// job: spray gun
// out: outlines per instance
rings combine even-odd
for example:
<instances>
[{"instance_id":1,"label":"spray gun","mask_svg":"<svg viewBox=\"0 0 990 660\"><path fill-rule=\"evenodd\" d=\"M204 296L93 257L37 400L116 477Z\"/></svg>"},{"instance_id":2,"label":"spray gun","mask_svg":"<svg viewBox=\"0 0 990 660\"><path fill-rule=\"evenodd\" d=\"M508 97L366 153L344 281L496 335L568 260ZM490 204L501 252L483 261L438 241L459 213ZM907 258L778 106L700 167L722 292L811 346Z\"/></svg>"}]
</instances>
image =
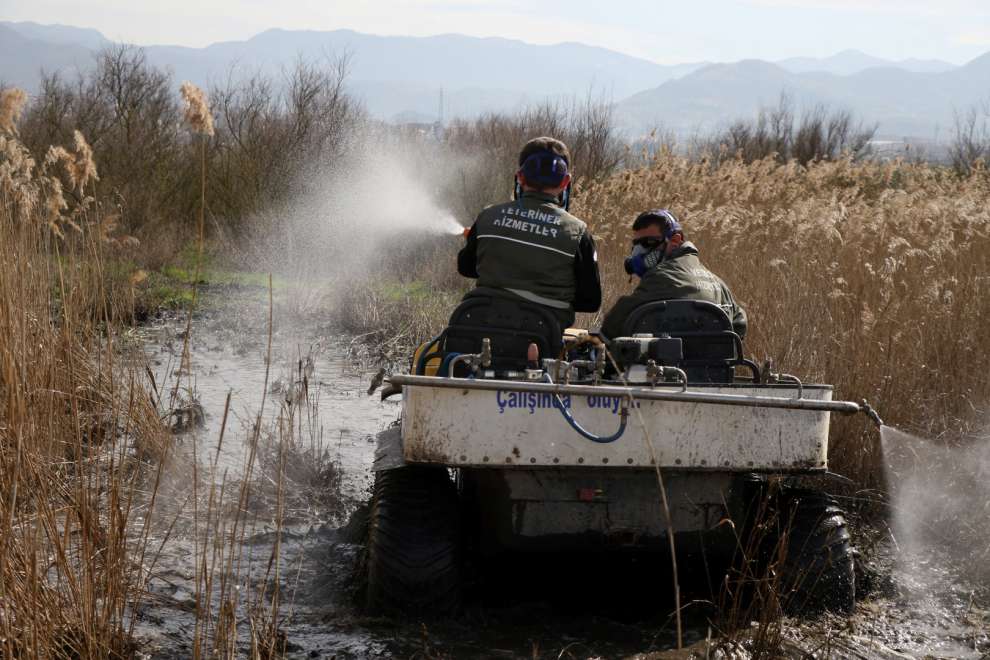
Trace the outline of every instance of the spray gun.
<instances>
[{"instance_id":1,"label":"spray gun","mask_svg":"<svg viewBox=\"0 0 990 660\"><path fill-rule=\"evenodd\" d=\"M864 398L860 404L860 410L864 413L880 428L884 426L884 423L876 410L868 404Z\"/></svg>"}]
</instances>

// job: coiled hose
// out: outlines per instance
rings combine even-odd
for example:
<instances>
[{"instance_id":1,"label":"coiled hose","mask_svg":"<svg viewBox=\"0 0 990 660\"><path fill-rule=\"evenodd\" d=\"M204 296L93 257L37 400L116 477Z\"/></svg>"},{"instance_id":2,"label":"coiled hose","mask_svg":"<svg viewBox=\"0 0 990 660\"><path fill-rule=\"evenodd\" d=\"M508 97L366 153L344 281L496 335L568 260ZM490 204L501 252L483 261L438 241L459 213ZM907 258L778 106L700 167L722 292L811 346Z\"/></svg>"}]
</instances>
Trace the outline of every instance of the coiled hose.
<instances>
[{"instance_id":1,"label":"coiled hose","mask_svg":"<svg viewBox=\"0 0 990 660\"><path fill-rule=\"evenodd\" d=\"M559 395L554 393L555 405L560 411L563 417L573 429L583 437L593 442L601 444L607 444L615 441L622 436L626 428L628 416L628 407L623 405L620 412L620 425L616 432L609 436L599 436L586 430L574 418L563 402ZM546 382L553 384L550 373L544 374Z\"/></svg>"},{"instance_id":2,"label":"coiled hose","mask_svg":"<svg viewBox=\"0 0 990 660\"><path fill-rule=\"evenodd\" d=\"M451 352L453 353L447 353L444 357L437 373L442 377L447 377L449 372L451 362L455 359L461 356L461 353Z\"/></svg>"}]
</instances>

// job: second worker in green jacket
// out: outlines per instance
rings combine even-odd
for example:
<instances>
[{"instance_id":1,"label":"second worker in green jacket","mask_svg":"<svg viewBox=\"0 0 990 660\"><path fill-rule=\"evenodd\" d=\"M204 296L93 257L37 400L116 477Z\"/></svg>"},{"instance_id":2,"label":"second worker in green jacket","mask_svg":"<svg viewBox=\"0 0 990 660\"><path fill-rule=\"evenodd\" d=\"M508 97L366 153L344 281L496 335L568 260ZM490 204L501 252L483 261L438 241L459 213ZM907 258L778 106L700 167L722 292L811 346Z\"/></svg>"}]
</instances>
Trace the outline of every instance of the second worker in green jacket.
<instances>
[{"instance_id":1,"label":"second worker in green jacket","mask_svg":"<svg viewBox=\"0 0 990 660\"><path fill-rule=\"evenodd\" d=\"M633 223L633 252L626 260L626 271L641 278L640 282L632 294L620 298L606 315L601 330L607 338L622 337L624 324L632 311L642 305L656 301L678 299L688 299L708 301L721 306L728 316L736 333L741 337L746 336L747 318L744 310L735 300L727 285L700 262L698 250L693 243L685 241L683 227L667 209L654 209L640 214Z\"/></svg>"},{"instance_id":2,"label":"second worker in green jacket","mask_svg":"<svg viewBox=\"0 0 990 660\"><path fill-rule=\"evenodd\" d=\"M602 295L595 244L586 224L567 211L571 180L569 151L561 141L546 136L528 141L519 154L519 169L516 174L516 200L488 207L479 214L468 234L466 244L458 255L458 271L463 276L477 279L477 287L466 295L495 295L526 300L544 306L554 313L563 328L573 324L576 312L595 312L600 308Z\"/></svg>"}]
</instances>

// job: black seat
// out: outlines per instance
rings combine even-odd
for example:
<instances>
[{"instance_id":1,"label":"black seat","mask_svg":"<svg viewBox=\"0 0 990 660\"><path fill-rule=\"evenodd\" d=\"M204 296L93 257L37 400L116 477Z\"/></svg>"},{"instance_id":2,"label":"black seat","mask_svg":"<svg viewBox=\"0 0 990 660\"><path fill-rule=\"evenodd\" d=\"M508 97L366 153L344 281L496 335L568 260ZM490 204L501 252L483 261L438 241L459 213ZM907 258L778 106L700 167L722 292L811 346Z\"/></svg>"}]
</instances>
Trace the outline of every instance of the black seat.
<instances>
[{"instance_id":1,"label":"black seat","mask_svg":"<svg viewBox=\"0 0 990 660\"><path fill-rule=\"evenodd\" d=\"M664 334L681 339L683 346L683 360L680 366L687 374L689 382L731 383L734 379L734 365L745 366L753 371L754 379L758 381L758 369L754 363L744 359L741 339L733 330L730 319L723 308L708 301L676 299L648 303L637 308L629 315L623 328L623 335L650 334L657 336Z\"/></svg>"},{"instance_id":2,"label":"black seat","mask_svg":"<svg viewBox=\"0 0 990 660\"><path fill-rule=\"evenodd\" d=\"M441 337L440 345L444 354L459 353L481 353L483 338L490 338L494 368L499 371L526 369L528 346L534 342L539 349L540 358L557 358L562 351L562 332L559 321L548 309L534 303L495 296L473 295L464 300L453 312L447 328Z\"/></svg>"}]
</instances>

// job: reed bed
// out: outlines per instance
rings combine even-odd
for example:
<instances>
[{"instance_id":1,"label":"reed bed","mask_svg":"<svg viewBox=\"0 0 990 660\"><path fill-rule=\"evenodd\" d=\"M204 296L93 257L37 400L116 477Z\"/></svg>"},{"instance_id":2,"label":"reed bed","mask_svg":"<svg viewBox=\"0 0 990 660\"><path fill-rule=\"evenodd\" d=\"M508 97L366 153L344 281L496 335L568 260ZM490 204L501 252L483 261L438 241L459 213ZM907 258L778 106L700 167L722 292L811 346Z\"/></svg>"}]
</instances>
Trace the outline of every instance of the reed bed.
<instances>
[{"instance_id":1,"label":"reed bed","mask_svg":"<svg viewBox=\"0 0 990 660\"><path fill-rule=\"evenodd\" d=\"M989 395L990 299L984 294L990 281L990 176L982 168L963 178L946 169L922 164L837 161L779 165L770 159L748 164L735 159L714 168L705 161L691 161L666 153L582 191L575 212L588 220L599 239L606 298L603 310L631 287L621 265L628 247L628 226L639 211L656 206L669 207L683 222L688 237L700 247L702 260L727 282L752 319L745 350L759 361L772 357L778 367L807 381L834 383L837 398L869 400L889 423L932 437L966 438L983 427ZM862 417L834 419L830 456L832 468L871 488L881 481L880 449L877 434Z\"/></svg>"},{"instance_id":2,"label":"reed bed","mask_svg":"<svg viewBox=\"0 0 990 660\"><path fill-rule=\"evenodd\" d=\"M105 254L112 242L92 200L85 195L97 173L83 135L77 134L73 149L53 148L43 163L33 161L15 136L16 94L6 93L0 132L0 455L0 657L123 657L133 654L134 611L141 601L145 576L143 565L149 491L153 493L169 438L144 390L115 361L112 336L103 331L128 303L126 295L107 287Z\"/></svg>"},{"instance_id":3,"label":"reed bed","mask_svg":"<svg viewBox=\"0 0 990 660\"><path fill-rule=\"evenodd\" d=\"M144 649L136 627L146 607L162 549L177 536L191 537L195 560L195 606L189 648L193 657L278 657L285 643L280 631L279 543L266 566L242 568L243 542L257 523L258 509L281 530L285 504L285 474L291 460L299 463L291 409L267 431L259 409L244 475L235 480L219 474L215 464L198 465L194 441L192 457L175 451L169 421L176 417L180 379L190 374L186 342L171 398L164 383L146 382L143 363L126 364L115 344L121 321L132 320L136 283L116 267L121 251L136 246L133 238L117 235L115 218L91 195L98 173L86 138L76 130L71 147L53 146L39 163L19 140L16 123L25 95L5 89L0 97L0 503L0 657L93 658L135 657ZM209 109L200 90L185 87L190 128L197 134L209 134ZM309 460L304 478L325 480L333 475L321 454L320 460ZM255 480L272 486L255 499ZM199 213L199 255L203 244L203 213ZM199 165L203 182L207 173L202 158Z\"/></svg>"}]
</instances>

